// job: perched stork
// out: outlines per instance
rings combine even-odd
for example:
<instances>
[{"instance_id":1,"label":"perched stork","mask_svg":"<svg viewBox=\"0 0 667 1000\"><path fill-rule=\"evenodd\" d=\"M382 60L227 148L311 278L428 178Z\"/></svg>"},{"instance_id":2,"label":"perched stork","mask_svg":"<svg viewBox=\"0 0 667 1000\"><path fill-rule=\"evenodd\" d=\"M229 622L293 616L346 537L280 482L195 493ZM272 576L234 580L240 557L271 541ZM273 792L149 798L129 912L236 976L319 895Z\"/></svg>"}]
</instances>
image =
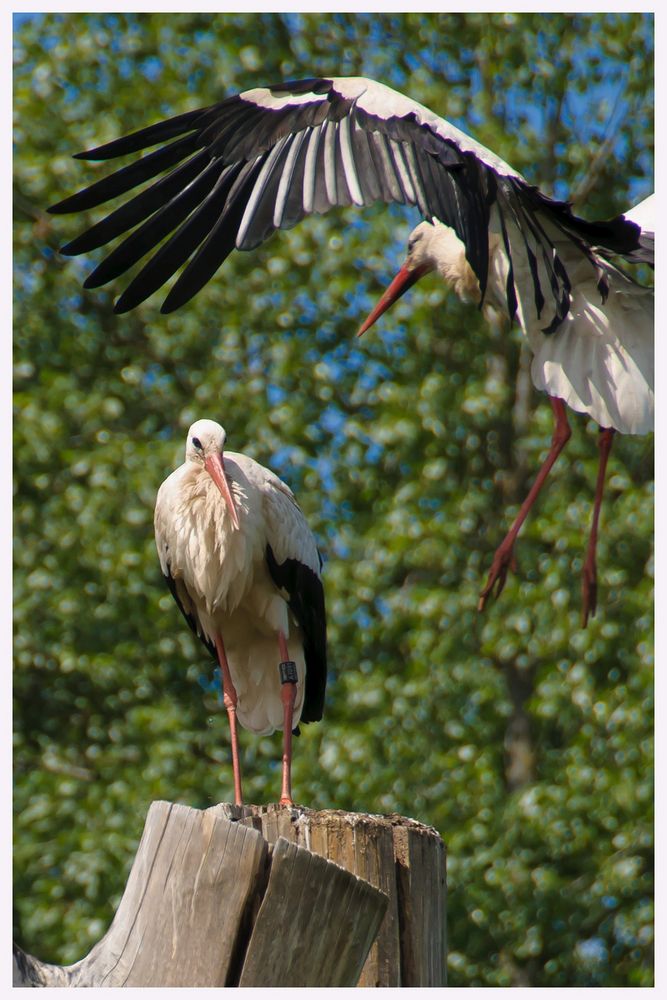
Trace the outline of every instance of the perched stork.
<instances>
[{"instance_id":1,"label":"perched stork","mask_svg":"<svg viewBox=\"0 0 667 1000\"><path fill-rule=\"evenodd\" d=\"M284 730L281 804L291 804L291 736L299 721L310 722L322 719L326 679L326 632L324 594L320 576L321 563L315 540L290 488L270 471L243 454L224 451L225 431L217 422L206 419L196 421L188 431L184 463L167 478L158 491L154 519L156 544L163 575L189 626L219 663L231 737L235 803L243 803L236 722L259 735Z\"/></svg>"},{"instance_id":2,"label":"perched stork","mask_svg":"<svg viewBox=\"0 0 667 1000\"><path fill-rule=\"evenodd\" d=\"M584 571L584 624L596 605L595 543L605 466L614 431L639 435L653 428L653 291L635 284L611 259L653 263L653 234L648 203L635 218L631 212L608 221L588 222L573 214L568 204L545 196L496 155L423 106L381 84L365 78L319 78L249 90L202 109L190 111L78 155L82 159L107 160L165 143L158 149L50 208L55 213L89 210L163 175L62 249L63 254L84 254L129 233L87 278L86 288L98 287L118 277L155 249L114 305L117 312L130 311L185 265L162 304L163 313L177 309L198 292L233 249L253 250L277 228L291 228L308 213L322 213L336 205L366 205L378 200L416 205L424 219L411 234L407 262L360 332L427 271L436 269L461 297L518 321L534 354L532 373L535 385L549 394L557 421L552 446L514 525L496 553L479 605L502 589L519 528L570 433L564 405L588 414L601 425L601 458L590 543Z\"/></svg>"}]
</instances>

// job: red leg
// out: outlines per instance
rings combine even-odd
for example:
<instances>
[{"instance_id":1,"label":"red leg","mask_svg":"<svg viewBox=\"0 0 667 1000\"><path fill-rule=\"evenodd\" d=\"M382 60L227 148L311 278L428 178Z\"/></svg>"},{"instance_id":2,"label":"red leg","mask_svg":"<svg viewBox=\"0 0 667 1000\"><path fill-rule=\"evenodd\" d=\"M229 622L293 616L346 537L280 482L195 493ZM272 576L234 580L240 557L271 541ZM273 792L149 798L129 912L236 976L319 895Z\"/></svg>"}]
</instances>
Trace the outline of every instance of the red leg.
<instances>
[{"instance_id":1,"label":"red leg","mask_svg":"<svg viewBox=\"0 0 667 1000\"><path fill-rule=\"evenodd\" d=\"M296 665L290 660L285 635L279 630L278 638L281 660L280 668L281 674L281 698L283 705L283 744L281 805L293 805L291 790L292 731L292 724L294 705L296 697Z\"/></svg>"},{"instance_id":2,"label":"red leg","mask_svg":"<svg viewBox=\"0 0 667 1000\"><path fill-rule=\"evenodd\" d=\"M237 729L236 707L238 698L232 680L221 635L215 634L215 644L222 674L223 686L223 701L227 710L230 728L234 785L235 805L243 805Z\"/></svg>"},{"instance_id":3,"label":"red leg","mask_svg":"<svg viewBox=\"0 0 667 1000\"><path fill-rule=\"evenodd\" d=\"M506 536L496 551L486 584L480 595L477 610L482 611L495 586L495 597L499 596L505 584L507 573L513 558L513 546L524 521L539 493L552 467L571 436L571 431L568 423L565 404L561 398L549 397L556 421L549 453L540 470L514 522Z\"/></svg>"},{"instance_id":4,"label":"red leg","mask_svg":"<svg viewBox=\"0 0 667 1000\"><path fill-rule=\"evenodd\" d=\"M598 443L600 454L600 459L597 479L592 522L586 558L584 564L582 576L582 586L583 616L582 627L586 627L589 616L594 618L596 609L597 587L596 552L599 518L604 488L604 483L607 464L613 441L614 428L601 428Z\"/></svg>"}]
</instances>

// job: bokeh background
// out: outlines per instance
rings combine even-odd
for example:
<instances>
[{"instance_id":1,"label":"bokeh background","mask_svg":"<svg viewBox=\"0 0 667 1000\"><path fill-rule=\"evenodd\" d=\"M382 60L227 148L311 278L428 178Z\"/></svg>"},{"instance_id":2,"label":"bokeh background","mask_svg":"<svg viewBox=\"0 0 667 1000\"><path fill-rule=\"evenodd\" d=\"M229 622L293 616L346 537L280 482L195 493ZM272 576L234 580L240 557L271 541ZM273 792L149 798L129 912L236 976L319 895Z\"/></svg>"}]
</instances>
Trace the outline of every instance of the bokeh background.
<instances>
[{"instance_id":1,"label":"bokeh background","mask_svg":"<svg viewBox=\"0 0 667 1000\"><path fill-rule=\"evenodd\" d=\"M64 259L56 249L83 229L83 219L47 216L44 208L107 172L107 166L73 161L70 154L248 87L318 75L369 75L402 90L472 134L549 193L571 200L589 218L610 217L652 191L653 25L650 15L326 14L72 14L19 16L15 25L15 937L41 959L65 964L80 959L108 927L124 885L149 803L158 797L202 808L232 797L227 722L208 686L213 665L184 623L161 579L153 542L152 509L158 485L181 460L186 428L198 416L223 422L230 445L269 465L294 488L324 553L331 667L325 721L302 728L294 769L295 799L312 807L407 814L436 827L448 845L450 985L628 986L652 983L653 438L617 438L610 462L599 549L599 611L585 632L580 626L580 576L597 470L596 426L573 414L573 438L520 538L517 574L483 616L475 608L490 562L549 445L552 410L531 385L519 332L489 332L476 309L460 305L435 276L423 280L359 342L353 333L402 261L415 210L380 206L311 218L251 253L235 253L191 304L169 317L159 315L160 292L130 315L113 316L113 300L127 282L85 293L81 283L97 259ZM264 739L241 733L247 800L277 799L281 734Z\"/></svg>"}]
</instances>

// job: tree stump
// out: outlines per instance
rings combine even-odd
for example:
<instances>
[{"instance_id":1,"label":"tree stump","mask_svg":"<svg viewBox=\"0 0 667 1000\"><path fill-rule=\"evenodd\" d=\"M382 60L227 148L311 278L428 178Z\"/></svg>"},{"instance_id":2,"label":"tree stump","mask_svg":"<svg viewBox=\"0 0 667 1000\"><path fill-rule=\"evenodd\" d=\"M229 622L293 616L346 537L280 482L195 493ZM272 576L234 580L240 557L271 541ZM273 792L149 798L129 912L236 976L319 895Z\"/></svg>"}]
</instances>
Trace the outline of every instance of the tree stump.
<instances>
[{"instance_id":1,"label":"tree stump","mask_svg":"<svg viewBox=\"0 0 667 1000\"><path fill-rule=\"evenodd\" d=\"M65 968L44 964L15 948L15 986L199 986L262 985L285 986L354 986L387 908L387 899L378 890L333 863L279 836L271 846L256 828L232 820L224 805L201 811L165 802L152 803L123 897L107 934L82 961Z\"/></svg>"},{"instance_id":2,"label":"tree stump","mask_svg":"<svg viewBox=\"0 0 667 1000\"><path fill-rule=\"evenodd\" d=\"M14 986L352 986L445 985L445 859L443 843L434 830L400 816L376 816L329 810L319 812L300 807L219 805L203 811L157 801L151 807L123 897L108 932L84 959L69 967L50 966L14 948Z\"/></svg>"},{"instance_id":3,"label":"tree stump","mask_svg":"<svg viewBox=\"0 0 667 1000\"><path fill-rule=\"evenodd\" d=\"M373 987L418 986L446 986L446 861L445 846L437 831L414 820L395 814L384 816L332 810L315 811L304 807L222 805L226 814L261 831L270 844L282 837L332 861L381 890L390 899L387 911L358 981L359 986Z\"/></svg>"}]
</instances>

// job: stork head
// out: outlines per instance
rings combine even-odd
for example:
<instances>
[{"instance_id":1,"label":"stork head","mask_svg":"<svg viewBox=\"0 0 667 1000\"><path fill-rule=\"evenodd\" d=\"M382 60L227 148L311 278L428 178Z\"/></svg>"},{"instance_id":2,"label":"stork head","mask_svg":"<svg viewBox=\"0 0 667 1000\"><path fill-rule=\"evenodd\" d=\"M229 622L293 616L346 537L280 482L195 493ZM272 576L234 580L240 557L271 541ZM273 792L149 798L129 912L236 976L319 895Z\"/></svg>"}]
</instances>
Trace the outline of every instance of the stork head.
<instances>
[{"instance_id":1,"label":"stork head","mask_svg":"<svg viewBox=\"0 0 667 1000\"><path fill-rule=\"evenodd\" d=\"M197 420L189 429L186 444L186 461L201 465L211 477L220 492L227 507L234 527L239 530L239 522L234 501L225 472L223 453L226 439L226 433L223 427L216 422L208 419Z\"/></svg>"},{"instance_id":2,"label":"stork head","mask_svg":"<svg viewBox=\"0 0 667 1000\"><path fill-rule=\"evenodd\" d=\"M436 228L430 223L425 221L417 225L410 235L408 241L408 252L405 262L375 307L369 315L359 330L357 336L361 336L386 310L422 277L436 267L436 262L432 253L432 232Z\"/></svg>"},{"instance_id":3,"label":"stork head","mask_svg":"<svg viewBox=\"0 0 667 1000\"><path fill-rule=\"evenodd\" d=\"M414 228L408 239L408 251L406 260L396 276L359 330L357 336L361 336L383 313L423 276L436 269L448 283L452 285L459 296L467 300L467 287L463 287L461 280L464 276L468 283L470 278L477 282L465 258L465 247L453 229L435 220L423 221Z\"/></svg>"}]
</instances>

